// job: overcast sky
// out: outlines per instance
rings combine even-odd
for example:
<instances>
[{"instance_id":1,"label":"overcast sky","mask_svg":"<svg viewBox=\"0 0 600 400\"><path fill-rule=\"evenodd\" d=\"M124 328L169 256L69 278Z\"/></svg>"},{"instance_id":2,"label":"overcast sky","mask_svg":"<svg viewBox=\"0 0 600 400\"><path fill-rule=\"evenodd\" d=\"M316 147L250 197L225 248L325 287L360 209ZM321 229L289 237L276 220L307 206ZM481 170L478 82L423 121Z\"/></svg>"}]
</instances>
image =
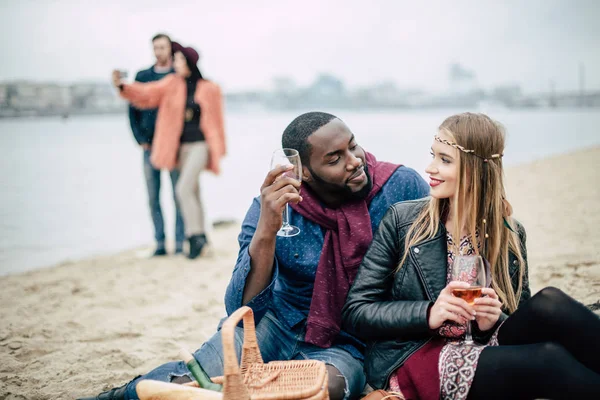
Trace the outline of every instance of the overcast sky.
<instances>
[{"instance_id":1,"label":"overcast sky","mask_svg":"<svg viewBox=\"0 0 600 400\"><path fill-rule=\"evenodd\" d=\"M300 84L310 83L319 72L330 72L340 77L351 87L392 79L401 87L419 87L439 91L448 88L448 65L455 62L475 71L480 85L485 88L508 83L519 83L528 91L548 90L550 80L554 80L557 90L577 89L579 63L585 64L587 89L600 89L600 0L536 0L506 1L472 0L411 1L299 0L294 1L274 0L187 1L183 0L0 0L0 81L18 78L65 81L109 79L110 69L126 68L132 73L153 63L150 39L156 32L166 32L174 39L197 48L201 54L200 66L204 75L217 81L227 90L237 90L269 87L273 76L290 76Z\"/></svg>"}]
</instances>

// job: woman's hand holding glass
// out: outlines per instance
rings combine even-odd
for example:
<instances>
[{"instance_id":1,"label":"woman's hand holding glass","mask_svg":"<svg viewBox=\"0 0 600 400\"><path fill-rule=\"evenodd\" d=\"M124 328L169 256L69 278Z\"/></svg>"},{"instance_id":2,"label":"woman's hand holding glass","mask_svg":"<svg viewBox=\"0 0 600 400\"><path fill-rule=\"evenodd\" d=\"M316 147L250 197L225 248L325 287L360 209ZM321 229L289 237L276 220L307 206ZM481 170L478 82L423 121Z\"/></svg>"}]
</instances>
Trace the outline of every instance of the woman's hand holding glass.
<instances>
[{"instance_id":1,"label":"woman's hand holding glass","mask_svg":"<svg viewBox=\"0 0 600 400\"><path fill-rule=\"evenodd\" d=\"M482 288L482 296L487 294L487 297L482 297L475 299L473 308L476 312L476 320L478 327L481 331L486 331L494 327L498 320L502 312L502 303L500 302L496 293L492 288Z\"/></svg>"},{"instance_id":2,"label":"woman's hand holding glass","mask_svg":"<svg viewBox=\"0 0 600 400\"><path fill-rule=\"evenodd\" d=\"M430 329L437 329L446 321L452 321L460 324L464 324L468 321L474 320L476 314L475 309L464 300L452 294L454 289L465 289L471 286L466 282L456 281L452 281L443 289L430 311L428 323Z\"/></svg>"}]
</instances>

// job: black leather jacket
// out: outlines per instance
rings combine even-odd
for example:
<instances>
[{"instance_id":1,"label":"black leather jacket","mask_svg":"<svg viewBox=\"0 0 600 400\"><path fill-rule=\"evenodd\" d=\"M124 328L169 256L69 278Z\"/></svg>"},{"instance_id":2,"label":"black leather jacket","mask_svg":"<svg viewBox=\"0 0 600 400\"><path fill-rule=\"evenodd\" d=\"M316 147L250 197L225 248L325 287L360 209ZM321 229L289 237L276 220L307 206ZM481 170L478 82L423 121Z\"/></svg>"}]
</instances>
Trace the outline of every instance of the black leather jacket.
<instances>
[{"instance_id":1,"label":"black leather jacket","mask_svg":"<svg viewBox=\"0 0 600 400\"><path fill-rule=\"evenodd\" d=\"M411 247L409 255L399 271L394 273L404 253L405 235L423 207L427 204L428 199L398 203L391 206L382 220L373 241L362 262L343 310L343 328L368 342L365 357L365 371L368 383L377 390L386 388L391 374L415 352L422 347L433 337L428 325L427 314L429 306L434 303L446 284L447 274L447 243L445 227L441 223L436 236ZM515 254L509 254L510 272L515 290L518 284L518 262ZM479 331L474 323L473 335L476 340L484 343L488 341L495 329L484 332ZM520 304L531 297L526 264ZM525 232L521 225L517 223L524 258L526 263ZM498 324L508 317L503 313Z\"/></svg>"}]
</instances>

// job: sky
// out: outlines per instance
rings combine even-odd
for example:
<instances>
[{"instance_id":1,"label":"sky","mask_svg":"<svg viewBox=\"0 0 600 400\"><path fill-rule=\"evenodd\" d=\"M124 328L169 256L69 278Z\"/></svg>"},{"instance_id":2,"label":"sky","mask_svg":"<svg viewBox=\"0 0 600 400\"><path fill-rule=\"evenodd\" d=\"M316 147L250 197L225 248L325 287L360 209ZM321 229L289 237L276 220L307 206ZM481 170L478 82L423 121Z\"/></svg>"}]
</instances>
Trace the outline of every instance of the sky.
<instances>
[{"instance_id":1,"label":"sky","mask_svg":"<svg viewBox=\"0 0 600 400\"><path fill-rule=\"evenodd\" d=\"M301 85L308 85L319 73L331 73L342 79L348 87L355 88L383 81L393 81L401 88L447 91L449 65L456 62L475 72L480 86L488 89L499 85L520 84L526 92L547 91L553 81L556 90L579 90L579 65L585 66L585 88L600 90L600 0L504 0L379 1L333 0L231 0L227 1L147 0L0 0L0 81L19 79L67 82L109 80L111 69L127 69L131 74L152 64L151 36L162 31L183 44L195 47L201 53L200 68L205 76L218 82L228 91L271 88L274 77L288 76Z\"/></svg>"}]
</instances>

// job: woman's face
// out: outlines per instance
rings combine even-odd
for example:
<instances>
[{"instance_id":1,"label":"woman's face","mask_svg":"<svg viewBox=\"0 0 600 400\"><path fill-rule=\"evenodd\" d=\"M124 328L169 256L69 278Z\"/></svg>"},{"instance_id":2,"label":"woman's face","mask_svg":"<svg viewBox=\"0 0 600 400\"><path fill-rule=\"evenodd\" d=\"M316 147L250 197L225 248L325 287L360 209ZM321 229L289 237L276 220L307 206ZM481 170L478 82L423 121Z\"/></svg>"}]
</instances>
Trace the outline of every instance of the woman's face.
<instances>
[{"instance_id":1,"label":"woman's face","mask_svg":"<svg viewBox=\"0 0 600 400\"><path fill-rule=\"evenodd\" d=\"M187 77L190 75L190 71L187 65L185 57L181 52L176 52L174 55L173 65L175 72L179 75L183 77Z\"/></svg>"},{"instance_id":2,"label":"woman's face","mask_svg":"<svg viewBox=\"0 0 600 400\"><path fill-rule=\"evenodd\" d=\"M432 159L431 163L424 171L429 175L430 193L431 196L438 199L452 198L456 192L458 182L459 166L459 151L453 147L443 143L441 143L434 139L431 149ZM451 137L442 131L437 134L442 139L453 141Z\"/></svg>"}]
</instances>

